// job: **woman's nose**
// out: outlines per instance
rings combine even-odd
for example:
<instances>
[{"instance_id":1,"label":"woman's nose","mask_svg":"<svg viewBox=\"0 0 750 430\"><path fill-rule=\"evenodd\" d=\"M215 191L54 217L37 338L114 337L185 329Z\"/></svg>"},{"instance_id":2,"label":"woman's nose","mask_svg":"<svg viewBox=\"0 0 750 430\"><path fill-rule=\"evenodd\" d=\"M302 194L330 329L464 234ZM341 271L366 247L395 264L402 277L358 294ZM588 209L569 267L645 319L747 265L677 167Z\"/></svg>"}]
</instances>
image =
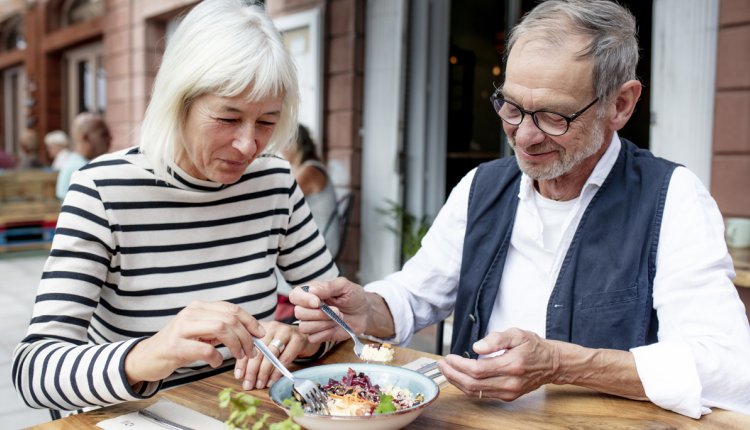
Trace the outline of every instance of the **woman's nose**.
<instances>
[{"instance_id":1,"label":"woman's nose","mask_svg":"<svg viewBox=\"0 0 750 430\"><path fill-rule=\"evenodd\" d=\"M243 127L243 129L238 133L233 142L233 147L243 154L245 157L250 157L254 156L257 150L257 144L255 140L255 135L250 127Z\"/></svg>"}]
</instances>

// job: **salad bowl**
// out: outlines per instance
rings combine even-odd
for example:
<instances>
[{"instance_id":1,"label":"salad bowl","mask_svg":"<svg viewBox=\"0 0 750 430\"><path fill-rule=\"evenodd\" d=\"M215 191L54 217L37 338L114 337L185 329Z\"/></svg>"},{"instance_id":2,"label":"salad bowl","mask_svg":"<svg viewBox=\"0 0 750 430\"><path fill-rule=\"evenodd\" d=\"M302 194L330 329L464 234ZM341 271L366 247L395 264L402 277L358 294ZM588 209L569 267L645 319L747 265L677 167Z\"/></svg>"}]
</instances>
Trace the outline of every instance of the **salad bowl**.
<instances>
[{"instance_id":1,"label":"salad bowl","mask_svg":"<svg viewBox=\"0 0 750 430\"><path fill-rule=\"evenodd\" d=\"M308 379L325 386L332 379L340 382L350 369L368 376L372 384L377 385L382 389L389 387L396 387L402 390L407 390L415 396L421 394L424 398L422 402L413 406L398 411L362 416L346 416L319 414L307 411L301 416L293 418L296 423L309 430L342 430L346 429L369 430L389 430L403 428L419 416L423 410L431 405L439 395L439 387L433 380L415 371L395 366L358 362L360 363L342 363L317 366L303 369L293 372L295 377ZM269 396L273 402L288 413L288 407L283 404L284 399L292 397L292 385L290 381L284 378L275 382L269 391Z\"/></svg>"}]
</instances>

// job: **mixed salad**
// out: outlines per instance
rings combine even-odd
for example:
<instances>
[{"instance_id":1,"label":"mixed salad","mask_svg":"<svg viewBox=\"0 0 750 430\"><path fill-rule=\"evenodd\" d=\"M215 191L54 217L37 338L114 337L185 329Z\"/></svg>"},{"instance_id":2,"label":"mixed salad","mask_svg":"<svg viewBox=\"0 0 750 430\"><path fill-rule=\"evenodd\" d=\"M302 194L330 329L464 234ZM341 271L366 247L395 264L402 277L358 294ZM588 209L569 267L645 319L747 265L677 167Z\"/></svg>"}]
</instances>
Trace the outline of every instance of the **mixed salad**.
<instances>
[{"instance_id":1,"label":"mixed salad","mask_svg":"<svg viewBox=\"0 0 750 430\"><path fill-rule=\"evenodd\" d=\"M346 375L339 381L331 378L322 388L328 394L328 407L330 415L345 416L365 416L399 411L424 403L424 395L420 393L414 394L407 389L391 386L381 387L371 382L369 377L362 372L357 372L349 368Z\"/></svg>"}]
</instances>

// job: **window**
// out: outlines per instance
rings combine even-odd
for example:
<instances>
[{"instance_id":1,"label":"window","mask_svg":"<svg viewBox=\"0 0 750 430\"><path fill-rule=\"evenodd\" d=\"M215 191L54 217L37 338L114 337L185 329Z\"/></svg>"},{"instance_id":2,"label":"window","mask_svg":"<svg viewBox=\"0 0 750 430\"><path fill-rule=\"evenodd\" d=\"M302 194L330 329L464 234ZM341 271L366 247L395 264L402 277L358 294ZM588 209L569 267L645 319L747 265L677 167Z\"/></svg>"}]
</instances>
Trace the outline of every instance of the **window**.
<instances>
[{"instance_id":1,"label":"window","mask_svg":"<svg viewBox=\"0 0 750 430\"><path fill-rule=\"evenodd\" d=\"M24 103L26 79L25 73L21 67L15 67L2 71L3 87L4 132L5 150L10 154L19 155L18 144L20 133L25 128L26 114L25 116L26 108Z\"/></svg>"},{"instance_id":2,"label":"window","mask_svg":"<svg viewBox=\"0 0 750 430\"><path fill-rule=\"evenodd\" d=\"M63 4L62 13L62 26L64 27L87 21L104 15L105 0L68 0Z\"/></svg>"},{"instance_id":3,"label":"window","mask_svg":"<svg viewBox=\"0 0 750 430\"><path fill-rule=\"evenodd\" d=\"M77 114L83 111L104 113L106 108L106 78L102 62L102 44L98 42L68 51L64 55L64 65L66 104L65 109L67 123L70 125Z\"/></svg>"},{"instance_id":4,"label":"window","mask_svg":"<svg viewBox=\"0 0 750 430\"><path fill-rule=\"evenodd\" d=\"M18 49L24 49L26 46L24 35L23 18L19 15L6 20L0 27L0 51L10 51Z\"/></svg>"}]
</instances>

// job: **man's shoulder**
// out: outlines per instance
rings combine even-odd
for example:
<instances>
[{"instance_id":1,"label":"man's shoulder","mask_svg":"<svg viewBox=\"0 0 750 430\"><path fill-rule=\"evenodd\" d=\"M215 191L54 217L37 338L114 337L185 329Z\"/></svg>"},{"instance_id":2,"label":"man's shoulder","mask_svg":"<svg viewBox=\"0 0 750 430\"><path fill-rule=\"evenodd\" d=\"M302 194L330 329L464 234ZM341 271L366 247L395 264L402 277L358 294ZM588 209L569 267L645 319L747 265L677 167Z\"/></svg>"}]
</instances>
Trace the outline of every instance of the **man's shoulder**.
<instances>
[{"instance_id":1,"label":"man's shoulder","mask_svg":"<svg viewBox=\"0 0 750 430\"><path fill-rule=\"evenodd\" d=\"M621 138L623 152L630 153L634 160L637 160L637 162L652 163L673 168L679 166L679 164L664 158L655 155L650 150L639 147L627 139Z\"/></svg>"}]
</instances>

